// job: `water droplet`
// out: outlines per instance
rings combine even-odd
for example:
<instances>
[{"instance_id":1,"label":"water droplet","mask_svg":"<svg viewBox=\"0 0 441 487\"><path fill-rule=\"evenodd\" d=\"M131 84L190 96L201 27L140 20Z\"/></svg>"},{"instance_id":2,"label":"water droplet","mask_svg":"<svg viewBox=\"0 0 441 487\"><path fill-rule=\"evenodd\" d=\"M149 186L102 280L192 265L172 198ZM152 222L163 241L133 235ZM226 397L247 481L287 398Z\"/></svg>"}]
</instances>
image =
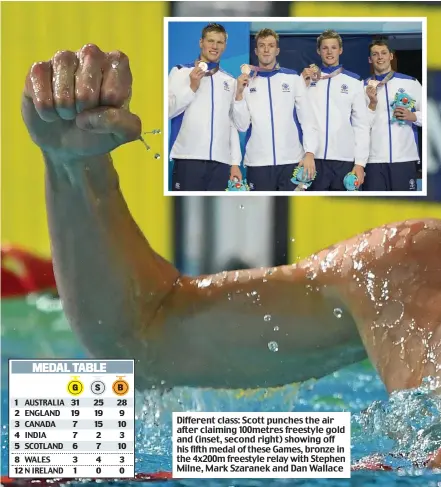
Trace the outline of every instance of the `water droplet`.
<instances>
[{"instance_id":1,"label":"water droplet","mask_svg":"<svg viewBox=\"0 0 441 487\"><path fill-rule=\"evenodd\" d=\"M279 331L279 326L275 326L274 329L274 331Z\"/></svg>"},{"instance_id":2,"label":"water droplet","mask_svg":"<svg viewBox=\"0 0 441 487\"><path fill-rule=\"evenodd\" d=\"M270 351L275 352L279 351L278 350L278 343L274 341L272 341L268 343L268 347Z\"/></svg>"},{"instance_id":3,"label":"water droplet","mask_svg":"<svg viewBox=\"0 0 441 487\"><path fill-rule=\"evenodd\" d=\"M294 242L295 240L295 238L291 238L291 242Z\"/></svg>"},{"instance_id":4,"label":"water droplet","mask_svg":"<svg viewBox=\"0 0 441 487\"><path fill-rule=\"evenodd\" d=\"M254 296L258 295L257 294L257 291L251 291L251 295Z\"/></svg>"},{"instance_id":5,"label":"water droplet","mask_svg":"<svg viewBox=\"0 0 441 487\"><path fill-rule=\"evenodd\" d=\"M111 63L112 68L116 69L119 65L119 61L116 60Z\"/></svg>"},{"instance_id":6,"label":"water droplet","mask_svg":"<svg viewBox=\"0 0 441 487\"><path fill-rule=\"evenodd\" d=\"M211 279L208 279L206 278L199 281L198 282L198 287L200 288L204 288L210 286L212 282Z\"/></svg>"},{"instance_id":7,"label":"water droplet","mask_svg":"<svg viewBox=\"0 0 441 487\"><path fill-rule=\"evenodd\" d=\"M163 385L167 382L164 380L162 380L160 381L161 385Z\"/></svg>"},{"instance_id":8,"label":"water droplet","mask_svg":"<svg viewBox=\"0 0 441 487\"><path fill-rule=\"evenodd\" d=\"M156 153L154 156L155 159L160 159L160 154Z\"/></svg>"},{"instance_id":9,"label":"water droplet","mask_svg":"<svg viewBox=\"0 0 441 487\"><path fill-rule=\"evenodd\" d=\"M264 317L264 321L268 322L269 321L271 320L271 315L265 315Z\"/></svg>"},{"instance_id":10,"label":"water droplet","mask_svg":"<svg viewBox=\"0 0 441 487\"><path fill-rule=\"evenodd\" d=\"M317 276L317 273L313 271L308 271L306 274L306 276L307 278L312 280L313 279Z\"/></svg>"},{"instance_id":11,"label":"water droplet","mask_svg":"<svg viewBox=\"0 0 441 487\"><path fill-rule=\"evenodd\" d=\"M244 209L244 205L240 205L239 207L241 210Z\"/></svg>"},{"instance_id":12,"label":"water droplet","mask_svg":"<svg viewBox=\"0 0 441 487\"><path fill-rule=\"evenodd\" d=\"M343 313L341 309L339 308L335 308L333 312L334 316L335 316L340 319L341 318Z\"/></svg>"}]
</instances>

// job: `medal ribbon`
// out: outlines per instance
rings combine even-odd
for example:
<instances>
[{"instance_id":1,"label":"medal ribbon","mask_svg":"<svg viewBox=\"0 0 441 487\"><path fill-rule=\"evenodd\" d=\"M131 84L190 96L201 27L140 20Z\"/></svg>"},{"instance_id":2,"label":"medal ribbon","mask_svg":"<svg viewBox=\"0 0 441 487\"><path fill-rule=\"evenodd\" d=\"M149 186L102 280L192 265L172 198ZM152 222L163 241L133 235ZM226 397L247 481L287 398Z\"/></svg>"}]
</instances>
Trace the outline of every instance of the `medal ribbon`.
<instances>
[{"instance_id":1,"label":"medal ribbon","mask_svg":"<svg viewBox=\"0 0 441 487\"><path fill-rule=\"evenodd\" d=\"M344 69L343 66L339 67L339 68L328 74L322 74L321 70L320 72L319 70L320 76L320 80L333 78L334 77L343 72Z\"/></svg>"},{"instance_id":2,"label":"medal ribbon","mask_svg":"<svg viewBox=\"0 0 441 487\"><path fill-rule=\"evenodd\" d=\"M327 74L322 74L322 70L316 65L314 64L310 64L312 65L308 66L314 70L314 74L310 77L313 82L318 82L319 80L328 79L332 78L344 71L343 65L332 72Z\"/></svg>"},{"instance_id":3,"label":"medal ribbon","mask_svg":"<svg viewBox=\"0 0 441 487\"><path fill-rule=\"evenodd\" d=\"M388 73L388 74L383 80L378 83L377 88L381 86L383 86L394 76L395 72L393 71L392 71ZM374 80L376 80L376 78L375 74L374 74L371 79Z\"/></svg>"}]
</instances>

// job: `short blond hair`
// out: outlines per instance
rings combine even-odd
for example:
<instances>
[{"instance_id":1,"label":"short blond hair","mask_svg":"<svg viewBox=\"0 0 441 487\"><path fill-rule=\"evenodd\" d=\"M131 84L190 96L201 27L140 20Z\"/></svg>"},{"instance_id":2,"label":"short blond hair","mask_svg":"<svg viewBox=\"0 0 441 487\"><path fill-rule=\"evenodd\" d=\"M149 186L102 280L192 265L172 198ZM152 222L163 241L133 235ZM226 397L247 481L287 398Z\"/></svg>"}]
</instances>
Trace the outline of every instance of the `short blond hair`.
<instances>
[{"instance_id":1,"label":"short blond hair","mask_svg":"<svg viewBox=\"0 0 441 487\"><path fill-rule=\"evenodd\" d=\"M203 40L207 35L207 34L211 32L220 33L224 35L226 40L228 39L228 35L223 25L216 23L209 23L203 28L201 36Z\"/></svg>"},{"instance_id":2,"label":"short blond hair","mask_svg":"<svg viewBox=\"0 0 441 487\"><path fill-rule=\"evenodd\" d=\"M276 39L277 47L279 44L279 36L274 30L266 28L264 28L257 32L256 36L255 34L255 39L256 45L257 47L258 41L259 39L263 39L272 36Z\"/></svg>"},{"instance_id":3,"label":"short blond hair","mask_svg":"<svg viewBox=\"0 0 441 487\"><path fill-rule=\"evenodd\" d=\"M339 46L341 49L343 44L341 36L334 30L330 29L329 30L325 30L317 39L317 49L320 49L322 41L328 39L335 39L339 42Z\"/></svg>"}]
</instances>

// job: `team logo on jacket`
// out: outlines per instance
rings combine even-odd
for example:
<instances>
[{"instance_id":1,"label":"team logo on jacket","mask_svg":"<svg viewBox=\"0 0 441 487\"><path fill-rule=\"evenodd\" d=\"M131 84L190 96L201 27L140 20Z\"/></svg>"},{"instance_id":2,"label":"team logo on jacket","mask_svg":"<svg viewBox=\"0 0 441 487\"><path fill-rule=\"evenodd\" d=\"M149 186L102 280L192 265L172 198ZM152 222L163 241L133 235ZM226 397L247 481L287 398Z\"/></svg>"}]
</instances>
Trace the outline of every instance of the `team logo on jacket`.
<instances>
[{"instance_id":1,"label":"team logo on jacket","mask_svg":"<svg viewBox=\"0 0 441 487\"><path fill-rule=\"evenodd\" d=\"M258 90L254 87L255 88L250 88L250 93L256 93L257 91Z\"/></svg>"},{"instance_id":2,"label":"team logo on jacket","mask_svg":"<svg viewBox=\"0 0 441 487\"><path fill-rule=\"evenodd\" d=\"M224 81L223 86L224 84L224 90L226 91L230 91L230 89L229 85L227 81Z\"/></svg>"},{"instance_id":3,"label":"team logo on jacket","mask_svg":"<svg viewBox=\"0 0 441 487\"><path fill-rule=\"evenodd\" d=\"M344 85L341 85L341 93L343 93L347 94L348 92L348 86L346 84L342 84Z\"/></svg>"},{"instance_id":4,"label":"team logo on jacket","mask_svg":"<svg viewBox=\"0 0 441 487\"><path fill-rule=\"evenodd\" d=\"M290 92L290 88L289 84L285 83L282 83L282 92Z\"/></svg>"},{"instance_id":5,"label":"team logo on jacket","mask_svg":"<svg viewBox=\"0 0 441 487\"><path fill-rule=\"evenodd\" d=\"M409 182L409 189L411 190L415 190L416 188L416 183L415 179L410 179Z\"/></svg>"},{"instance_id":6,"label":"team logo on jacket","mask_svg":"<svg viewBox=\"0 0 441 487\"><path fill-rule=\"evenodd\" d=\"M400 93L404 93L405 91L405 89L403 88L399 88L398 91Z\"/></svg>"}]
</instances>

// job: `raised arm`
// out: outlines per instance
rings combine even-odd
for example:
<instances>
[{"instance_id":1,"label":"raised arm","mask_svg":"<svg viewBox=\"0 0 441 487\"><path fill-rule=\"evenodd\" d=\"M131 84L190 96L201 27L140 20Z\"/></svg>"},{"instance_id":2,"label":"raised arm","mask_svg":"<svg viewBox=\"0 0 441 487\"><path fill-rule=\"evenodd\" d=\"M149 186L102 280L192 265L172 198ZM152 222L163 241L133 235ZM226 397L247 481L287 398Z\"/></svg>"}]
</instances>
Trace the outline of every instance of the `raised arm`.
<instances>
[{"instance_id":1,"label":"raised arm","mask_svg":"<svg viewBox=\"0 0 441 487\"><path fill-rule=\"evenodd\" d=\"M119 52L105 54L91 44L76 53L66 51L57 53L49 62L36 63L32 66L26 81L22 105L23 118L34 142L42 148L46 169L46 199L52 250L57 283L65 311L73 328L91 353L97 356L151 358L151 354L139 340L140 323L150 324L164 298L171 292L178 277L178 272L154 252L131 217L120 190L118 177L108 153L120 145L138 138L141 132L141 121L127 109L132 80L127 57ZM55 80L52 86L51 69Z\"/></svg>"}]
</instances>

